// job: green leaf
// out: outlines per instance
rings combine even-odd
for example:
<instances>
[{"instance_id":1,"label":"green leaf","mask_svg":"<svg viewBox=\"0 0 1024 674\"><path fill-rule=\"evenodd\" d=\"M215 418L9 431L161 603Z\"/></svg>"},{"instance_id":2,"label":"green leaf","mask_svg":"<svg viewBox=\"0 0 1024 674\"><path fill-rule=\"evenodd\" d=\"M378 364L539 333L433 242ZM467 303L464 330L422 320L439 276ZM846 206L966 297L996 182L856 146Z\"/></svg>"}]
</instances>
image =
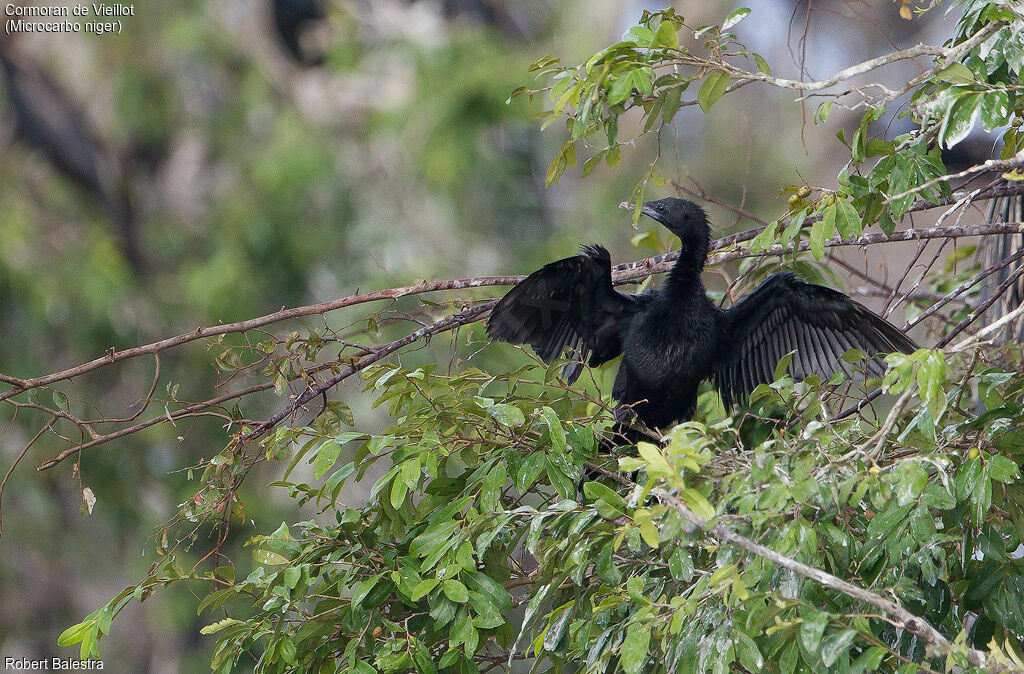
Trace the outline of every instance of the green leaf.
<instances>
[{"instance_id":1,"label":"green leaf","mask_svg":"<svg viewBox=\"0 0 1024 674\"><path fill-rule=\"evenodd\" d=\"M669 569L673 578L678 581L687 582L692 579L695 571L692 557L688 549L678 547L673 552L669 559Z\"/></svg>"},{"instance_id":2,"label":"green leaf","mask_svg":"<svg viewBox=\"0 0 1024 674\"><path fill-rule=\"evenodd\" d=\"M957 470L954 479L958 498L964 500L970 497L978 488L979 484L982 480L983 468L979 458L967 459Z\"/></svg>"},{"instance_id":3,"label":"green leaf","mask_svg":"<svg viewBox=\"0 0 1024 674\"><path fill-rule=\"evenodd\" d=\"M524 460L517 473L515 483L517 489L521 492L526 492L531 485L536 481L545 466L545 455L541 452L533 452Z\"/></svg>"},{"instance_id":4,"label":"green leaf","mask_svg":"<svg viewBox=\"0 0 1024 674\"><path fill-rule=\"evenodd\" d=\"M408 492L408 486L404 481L398 480L392 481L389 500L391 506L397 510L402 507Z\"/></svg>"},{"instance_id":5,"label":"green leaf","mask_svg":"<svg viewBox=\"0 0 1024 674\"><path fill-rule=\"evenodd\" d=\"M333 466L337 460L340 454L341 447L334 438L325 442L316 452L316 457L313 468L314 476L318 479L322 478Z\"/></svg>"},{"instance_id":6,"label":"green leaf","mask_svg":"<svg viewBox=\"0 0 1024 674\"><path fill-rule=\"evenodd\" d=\"M878 138L873 138L867 142L865 153L868 158L887 155L891 155L895 150L895 145L890 141Z\"/></svg>"},{"instance_id":7,"label":"green leaf","mask_svg":"<svg viewBox=\"0 0 1024 674\"><path fill-rule=\"evenodd\" d=\"M525 415L516 405L499 403L492 406L487 409L488 413L499 423L507 427L519 427L525 423Z\"/></svg>"},{"instance_id":8,"label":"green leaf","mask_svg":"<svg viewBox=\"0 0 1024 674\"><path fill-rule=\"evenodd\" d=\"M475 654L479 641L479 634L465 609L460 609L459 615L453 624L451 634L452 645L464 644L465 648L465 652L470 655Z\"/></svg>"},{"instance_id":9,"label":"green leaf","mask_svg":"<svg viewBox=\"0 0 1024 674\"><path fill-rule=\"evenodd\" d=\"M741 664L747 671L752 672L764 671L764 660L762 655L755 642L748 635L743 632L737 631L736 635L737 639L736 643L738 656Z\"/></svg>"},{"instance_id":10,"label":"green leaf","mask_svg":"<svg viewBox=\"0 0 1024 674\"><path fill-rule=\"evenodd\" d=\"M229 587L212 592L205 597L199 604L196 609L196 614L200 615L205 608L211 608L211 612L223 605L226 600L237 594L234 588ZM295 571L300 571L301 576L301 571L295 567ZM292 571L291 567L288 571Z\"/></svg>"},{"instance_id":11,"label":"green leaf","mask_svg":"<svg viewBox=\"0 0 1024 674\"><path fill-rule=\"evenodd\" d=\"M421 466L419 456L415 456L401 463L400 476L403 482L407 485L410 490L414 490L417 488L421 474Z\"/></svg>"},{"instance_id":12,"label":"green leaf","mask_svg":"<svg viewBox=\"0 0 1024 674\"><path fill-rule=\"evenodd\" d=\"M616 566L613 559L614 545L610 542L603 546L599 554L595 563L595 570L602 583L609 587L618 587L622 581L622 575Z\"/></svg>"},{"instance_id":13,"label":"green leaf","mask_svg":"<svg viewBox=\"0 0 1024 674\"><path fill-rule=\"evenodd\" d=\"M634 515L634 522L640 530L641 537L647 545L653 549L657 549L660 544L660 535L657 527L652 520L651 514L648 510L642 509L638 509Z\"/></svg>"},{"instance_id":14,"label":"green leaf","mask_svg":"<svg viewBox=\"0 0 1024 674\"><path fill-rule=\"evenodd\" d=\"M57 641L58 645L64 647L73 645L82 641L87 632L94 629L94 621L88 620L72 626L62 632Z\"/></svg>"},{"instance_id":15,"label":"green leaf","mask_svg":"<svg viewBox=\"0 0 1024 674\"><path fill-rule=\"evenodd\" d=\"M297 663L296 655L297 654L295 645L291 638L284 636L278 643L278 652L283 660L287 663L293 665Z\"/></svg>"},{"instance_id":16,"label":"green leaf","mask_svg":"<svg viewBox=\"0 0 1024 674\"><path fill-rule=\"evenodd\" d=\"M959 63L953 63L935 75L936 79L954 84L974 84L976 79L973 73L970 69Z\"/></svg>"},{"instance_id":17,"label":"green leaf","mask_svg":"<svg viewBox=\"0 0 1024 674\"><path fill-rule=\"evenodd\" d=\"M798 654L799 650L796 642L794 641L784 650L779 658L779 671L783 674L792 674L795 672L798 659Z\"/></svg>"},{"instance_id":18,"label":"green leaf","mask_svg":"<svg viewBox=\"0 0 1024 674\"><path fill-rule=\"evenodd\" d=\"M362 602L382 579L382 574L378 574L361 581L354 586L351 600L352 606L359 606Z\"/></svg>"},{"instance_id":19,"label":"green leaf","mask_svg":"<svg viewBox=\"0 0 1024 674\"><path fill-rule=\"evenodd\" d=\"M940 130L940 136L943 140L945 147L951 148L967 137L972 129L979 114L980 94L969 93L958 97L949 108L942 122Z\"/></svg>"},{"instance_id":20,"label":"green leaf","mask_svg":"<svg viewBox=\"0 0 1024 674\"><path fill-rule=\"evenodd\" d=\"M622 75L613 81L607 95L607 101L608 105L616 105L624 101L631 94L633 87L631 73L627 73Z\"/></svg>"},{"instance_id":21,"label":"green leaf","mask_svg":"<svg viewBox=\"0 0 1024 674\"><path fill-rule=\"evenodd\" d=\"M878 669L883 659L888 653L885 648L877 646L872 646L855 659L852 665L850 671L856 674L873 671Z\"/></svg>"},{"instance_id":22,"label":"green leaf","mask_svg":"<svg viewBox=\"0 0 1024 674\"><path fill-rule=\"evenodd\" d=\"M651 635L650 626L645 624L631 623L627 631L626 636L619 650L621 666L627 674L635 674L643 670L647 662Z\"/></svg>"},{"instance_id":23,"label":"green leaf","mask_svg":"<svg viewBox=\"0 0 1024 674\"><path fill-rule=\"evenodd\" d=\"M410 545L409 551L412 556L417 557L425 557L433 553L438 547L447 542L458 527L458 523L450 521L434 526L432 526L414 539Z\"/></svg>"},{"instance_id":24,"label":"green leaf","mask_svg":"<svg viewBox=\"0 0 1024 674\"><path fill-rule=\"evenodd\" d=\"M714 518L716 514L715 509L703 495L691 488L685 488L679 492L679 498L697 515L706 520L710 520Z\"/></svg>"},{"instance_id":25,"label":"green leaf","mask_svg":"<svg viewBox=\"0 0 1024 674\"><path fill-rule=\"evenodd\" d=\"M766 60L759 54L755 53L750 54L754 59L757 70L762 73L771 76L772 72L770 67Z\"/></svg>"},{"instance_id":26,"label":"green leaf","mask_svg":"<svg viewBox=\"0 0 1024 674\"><path fill-rule=\"evenodd\" d=\"M1005 125L1009 122L1011 108L1010 107L1009 97L1006 91L992 91L984 93L980 107L980 115L983 128L988 131L992 130Z\"/></svg>"},{"instance_id":27,"label":"green leaf","mask_svg":"<svg viewBox=\"0 0 1024 674\"><path fill-rule=\"evenodd\" d=\"M200 633L204 635L213 634L229 626L242 623L242 621L231 618L226 618L201 628ZM70 645L68 644L62 643L58 639L58 645ZM60 636L63 638L64 634Z\"/></svg>"},{"instance_id":28,"label":"green leaf","mask_svg":"<svg viewBox=\"0 0 1024 674\"><path fill-rule=\"evenodd\" d=\"M821 654L823 664L827 667L832 667L840 656L851 649L856 632L855 630L845 630L831 635L822 641Z\"/></svg>"},{"instance_id":29,"label":"green leaf","mask_svg":"<svg viewBox=\"0 0 1024 674\"><path fill-rule=\"evenodd\" d=\"M852 204L844 199L839 199L836 204L837 207L835 219L835 224L840 234L843 238L848 239L861 234L863 228L860 217L858 213Z\"/></svg>"},{"instance_id":30,"label":"green leaf","mask_svg":"<svg viewBox=\"0 0 1024 674\"><path fill-rule=\"evenodd\" d=\"M655 35L651 29L645 26L637 25L631 27L622 35L622 42L632 42L641 47L649 47L654 39Z\"/></svg>"},{"instance_id":31,"label":"green leaf","mask_svg":"<svg viewBox=\"0 0 1024 674\"><path fill-rule=\"evenodd\" d=\"M481 490L481 508L486 511L490 512L496 509L500 503L502 492L508 481L507 469L504 462L498 462L489 472L483 483Z\"/></svg>"},{"instance_id":32,"label":"green leaf","mask_svg":"<svg viewBox=\"0 0 1024 674\"><path fill-rule=\"evenodd\" d=\"M564 453L553 452L544 456L547 474L549 479L560 495L564 499L569 499L576 495L576 483L570 475L568 469L568 462Z\"/></svg>"},{"instance_id":33,"label":"green leaf","mask_svg":"<svg viewBox=\"0 0 1024 674\"><path fill-rule=\"evenodd\" d=\"M483 572L474 571L462 574L462 578L467 586L474 592L485 597L488 603L501 611L508 611L512 609L512 599L508 591L499 583Z\"/></svg>"},{"instance_id":34,"label":"green leaf","mask_svg":"<svg viewBox=\"0 0 1024 674\"><path fill-rule=\"evenodd\" d=\"M806 210L800 210L792 215L789 223L783 232L782 237L782 242L785 246L791 243L799 236L807 215Z\"/></svg>"},{"instance_id":35,"label":"green leaf","mask_svg":"<svg viewBox=\"0 0 1024 674\"><path fill-rule=\"evenodd\" d=\"M560 420L556 412L548 406L544 406L540 411L542 417L548 426L550 438L554 449L559 452L565 452L567 448L565 433Z\"/></svg>"},{"instance_id":36,"label":"green leaf","mask_svg":"<svg viewBox=\"0 0 1024 674\"><path fill-rule=\"evenodd\" d=\"M664 249L656 231L651 230L647 230L631 237L630 242L632 246L637 247L642 246L646 248L660 252Z\"/></svg>"},{"instance_id":37,"label":"green leaf","mask_svg":"<svg viewBox=\"0 0 1024 674\"><path fill-rule=\"evenodd\" d=\"M786 374L795 353L796 352L789 352L782 357L776 365L773 371L773 381L780 381Z\"/></svg>"},{"instance_id":38,"label":"green leaf","mask_svg":"<svg viewBox=\"0 0 1024 674\"><path fill-rule=\"evenodd\" d=\"M833 236L835 226L836 210L835 203L826 208L822 215L822 218L812 225L810 233L810 249L814 258L820 260L825 255L825 242Z\"/></svg>"},{"instance_id":39,"label":"green leaf","mask_svg":"<svg viewBox=\"0 0 1024 674\"><path fill-rule=\"evenodd\" d=\"M770 249L775 244L778 232L778 222L773 222L768 225L758 234L751 240L748 246L751 253L759 253Z\"/></svg>"},{"instance_id":40,"label":"green leaf","mask_svg":"<svg viewBox=\"0 0 1024 674\"><path fill-rule=\"evenodd\" d=\"M713 105L723 96L727 89L731 78L725 73L720 71L713 71L707 75L698 93L698 103L706 115Z\"/></svg>"},{"instance_id":41,"label":"green leaf","mask_svg":"<svg viewBox=\"0 0 1024 674\"><path fill-rule=\"evenodd\" d=\"M553 652L557 650L566 632L573 614L571 610L572 602L567 603L569 604L564 605L553 615L545 632L543 642L543 649L549 652Z\"/></svg>"},{"instance_id":42,"label":"green leaf","mask_svg":"<svg viewBox=\"0 0 1024 674\"><path fill-rule=\"evenodd\" d=\"M601 500L625 514L627 507L626 501L617 493L609 487L603 484L596 482L586 482L583 486L583 491L585 496L593 500Z\"/></svg>"},{"instance_id":43,"label":"green leaf","mask_svg":"<svg viewBox=\"0 0 1024 674\"><path fill-rule=\"evenodd\" d=\"M437 669L427 648L421 643L417 641L413 656L418 674L437 674Z\"/></svg>"},{"instance_id":44,"label":"green leaf","mask_svg":"<svg viewBox=\"0 0 1024 674\"><path fill-rule=\"evenodd\" d=\"M678 47L678 29L672 21L663 20L660 25L651 44L652 47L665 47L674 49Z\"/></svg>"},{"instance_id":45,"label":"green leaf","mask_svg":"<svg viewBox=\"0 0 1024 674\"><path fill-rule=\"evenodd\" d=\"M734 10L728 14L720 29L724 32L724 31L728 30L737 24L749 15L751 11L749 8L741 7Z\"/></svg>"},{"instance_id":46,"label":"green leaf","mask_svg":"<svg viewBox=\"0 0 1024 674\"><path fill-rule=\"evenodd\" d=\"M1000 455L996 455L990 458L987 468L990 478L1000 482L1009 484L1014 482L1020 477L1019 466L1007 457Z\"/></svg>"},{"instance_id":47,"label":"green leaf","mask_svg":"<svg viewBox=\"0 0 1024 674\"><path fill-rule=\"evenodd\" d=\"M442 584L442 589L445 595L452 601L460 604L468 601L469 597L468 591L465 585L457 579L446 579Z\"/></svg>"},{"instance_id":48,"label":"green leaf","mask_svg":"<svg viewBox=\"0 0 1024 674\"><path fill-rule=\"evenodd\" d=\"M661 114L662 121L666 124L670 123L677 113L681 103L681 97L685 86L676 86L664 92L664 102Z\"/></svg>"},{"instance_id":49,"label":"green leaf","mask_svg":"<svg viewBox=\"0 0 1024 674\"><path fill-rule=\"evenodd\" d=\"M923 492L928 482L928 473L919 461L903 461L898 466L896 471L897 489L896 487L897 503L901 506L905 506L916 501Z\"/></svg>"},{"instance_id":50,"label":"green leaf","mask_svg":"<svg viewBox=\"0 0 1024 674\"><path fill-rule=\"evenodd\" d=\"M835 102L830 100L819 104L814 114L813 120L816 125L824 124L827 120L829 114L834 103Z\"/></svg>"},{"instance_id":51,"label":"green leaf","mask_svg":"<svg viewBox=\"0 0 1024 674\"><path fill-rule=\"evenodd\" d=\"M828 623L828 614L814 609L805 608L800 610L800 616L802 620L799 633L801 642L805 649L813 652L817 652L823 635Z\"/></svg>"},{"instance_id":52,"label":"green leaf","mask_svg":"<svg viewBox=\"0 0 1024 674\"><path fill-rule=\"evenodd\" d=\"M418 583L415 587L410 597L411 601L418 601L430 593L440 582L437 578L426 578Z\"/></svg>"},{"instance_id":53,"label":"green leaf","mask_svg":"<svg viewBox=\"0 0 1024 674\"><path fill-rule=\"evenodd\" d=\"M289 559L280 554L269 550L262 549L258 549L253 552L254 559L259 563L265 565L279 565L288 563Z\"/></svg>"},{"instance_id":54,"label":"green leaf","mask_svg":"<svg viewBox=\"0 0 1024 674\"><path fill-rule=\"evenodd\" d=\"M659 448L648 442L641 442L637 444L637 450L641 457L646 463L646 469L649 476L654 477L674 477L676 474L669 464Z\"/></svg>"}]
</instances>

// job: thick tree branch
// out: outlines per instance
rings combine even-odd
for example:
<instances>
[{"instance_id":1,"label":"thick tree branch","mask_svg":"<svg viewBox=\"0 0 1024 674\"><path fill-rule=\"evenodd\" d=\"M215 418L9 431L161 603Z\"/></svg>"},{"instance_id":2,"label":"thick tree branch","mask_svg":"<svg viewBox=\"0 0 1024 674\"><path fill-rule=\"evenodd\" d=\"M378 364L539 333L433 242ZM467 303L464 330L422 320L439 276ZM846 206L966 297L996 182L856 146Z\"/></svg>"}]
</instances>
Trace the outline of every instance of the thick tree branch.
<instances>
[{"instance_id":1,"label":"thick tree branch","mask_svg":"<svg viewBox=\"0 0 1024 674\"><path fill-rule=\"evenodd\" d=\"M308 389L283 410L261 423L241 440L246 443L261 436L304 405L366 367L381 360L396 351L423 338L479 320L493 307L494 302L488 302L444 318L374 350L373 354L365 357L331 378ZM1020 231L1020 223L992 223L980 225L957 225L919 229L900 230L890 235L879 232L871 232L849 240L836 237L826 242L827 247L868 245L901 241L1013 233ZM188 416L227 400L270 388L272 384L266 383L191 406L170 415L158 417L96 438L66 450L39 466L37 470L46 470L84 449L117 439L157 424L164 420ZM656 273L667 271L677 256L676 252L616 267L613 276L615 282L621 284L635 282ZM753 256L781 255L794 250L792 246L776 246L765 252L755 254L740 248L710 256L708 265ZM469 287L488 285L505 285L522 277L483 277L479 279L464 279L434 284L423 283L396 290L406 291L410 288L418 288L415 292L428 292L424 288L455 283L474 282ZM841 413L838 419L852 414L878 396L873 395ZM973 315L956 326L962 329L980 314L976 309ZM796 247L805 251L810 245L805 240ZM959 288L960 292L981 279L977 279ZM374 295L355 295L337 302ZM266 316L250 322L270 322Z\"/></svg>"},{"instance_id":2,"label":"thick tree branch","mask_svg":"<svg viewBox=\"0 0 1024 674\"><path fill-rule=\"evenodd\" d=\"M1022 223L987 223L989 224L941 226L923 229L896 230L891 236L876 230L848 240L838 236L824 241L825 248L852 246L863 246L905 241L967 237L1021 232ZM678 250L673 252L614 267L613 280L618 284L635 282L653 274L667 272L678 257ZM710 255L706 265L711 266L749 257L781 256L792 252L809 250L810 245L808 241L783 246L778 244L763 252L753 253L749 249L739 248Z\"/></svg>"},{"instance_id":3,"label":"thick tree branch","mask_svg":"<svg viewBox=\"0 0 1024 674\"><path fill-rule=\"evenodd\" d=\"M412 285L365 293L357 293L344 298L316 304L286 309L256 318L234 323L199 328L195 330L148 344L119 351L112 349L105 355L83 364L51 374L30 379L20 379L6 375L0 375L0 380L12 385L12 389L0 393L0 402L27 390L42 387L100 369L114 363L142 355L153 354L197 340L227 334L244 332L294 318L323 314L347 307L370 302L398 299L405 296L445 290L454 290L497 285L513 285L521 280L523 276L500 276L496 277L481 277L430 282L422 281Z\"/></svg>"},{"instance_id":4,"label":"thick tree branch","mask_svg":"<svg viewBox=\"0 0 1024 674\"><path fill-rule=\"evenodd\" d=\"M308 389L287 407L261 423L249 433L238 440L241 445L260 437L307 403L333 388L352 375L383 359L392 353L407 345L445 331L451 330L476 321L492 309L496 301L492 301L462 311L439 320L377 349L373 355L365 357L329 379Z\"/></svg>"},{"instance_id":5,"label":"thick tree branch","mask_svg":"<svg viewBox=\"0 0 1024 674\"><path fill-rule=\"evenodd\" d=\"M137 355L152 353L208 336L245 331L298 316L313 315L356 304L437 290L514 284L523 278L506 276L419 283L411 286L355 295L330 302L285 310L247 321L204 329L120 352L65 371L30 380L23 380L23 385L0 395L3 400L26 390L69 378ZM425 337L477 320L493 306L492 302L477 306L441 320L374 350L372 354L326 381L306 391L285 409L263 422L246 437L245 441L261 436L300 407L350 376L405 346ZM890 236L880 232L871 232L849 240L836 237L826 242L827 247L876 244L899 241L1012 233L1020 231L1018 223L993 223L984 225L964 225L902 230ZM162 422L193 415L232 399L269 389L273 384L265 383L222 396L101 436L66 450L39 466L38 470L49 469L82 450L126 436ZM669 254L616 266L613 276L617 283L630 283L667 270L676 258L678 253ZM711 255L708 264L716 264L754 255L744 248ZM776 246L758 256L779 255L793 251L794 247ZM738 237L734 236L715 241L716 248L735 243ZM810 246L807 242L800 242L797 247L804 251Z\"/></svg>"},{"instance_id":6,"label":"thick tree branch","mask_svg":"<svg viewBox=\"0 0 1024 674\"><path fill-rule=\"evenodd\" d=\"M906 93L939 70L958 60L1008 24L1003 21L994 21L987 24L967 40L953 47L946 48L921 44L870 59L843 69L823 80L803 81L777 77L761 72L751 72L724 62L701 59L686 55L673 62L679 65L718 70L729 75L732 80L724 93L730 93L754 82L759 82L778 88L807 92L815 92L825 90L843 82L897 62L929 56L944 60L896 91L877 83L861 85L837 96L872 87L882 90L883 94L877 103L892 101ZM698 99L686 99L680 106L698 105Z\"/></svg>"},{"instance_id":7,"label":"thick tree branch","mask_svg":"<svg viewBox=\"0 0 1024 674\"><path fill-rule=\"evenodd\" d=\"M200 339L226 334L244 332L298 317L324 314L331 311L368 302L392 300L405 296L430 292L492 286L512 285L522 280L523 276L489 276L432 282L422 281L412 285L353 295L332 301L283 310L245 321L204 328L122 351L112 351L105 356L66 370L31 379L0 375L0 380L11 385L12 389L0 393L1 402L26 391L69 379L139 355L153 354ZM371 364L379 361L405 346L430 336L481 319L493 305L492 301L440 320L375 349L359 361L330 379L309 388L284 409L261 423L244 437L244 441L255 439L310 401ZM92 433L90 440L67 449L40 465L37 470L46 470L85 449L127 436L163 422L198 415L225 402L270 389L273 384L264 383L216 397L103 435ZM890 236L876 230L848 240L835 237L826 242L826 247L859 246L901 241L1011 233L1020 231L1020 223L993 223L981 225L959 225L901 230ZM655 273L667 271L678 256L677 251L667 254L614 266L613 277L617 284L637 282ZM810 245L805 240L794 247L775 246L767 251L755 254L744 248L735 248L712 255L707 262L712 265L751 256L781 255L796 250L806 250ZM764 228L759 227L715 240L713 250L720 250L751 239ZM981 199L1024 192L1022 183L1010 183L981 190L975 197ZM910 210L924 210L944 206L918 200ZM125 420L134 421L141 411ZM308 372L322 371L323 365ZM959 290L970 286L970 281Z\"/></svg>"},{"instance_id":8,"label":"thick tree branch","mask_svg":"<svg viewBox=\"0 0 1024 674\"><path fill-rule=\"evenodd\" d=\"M442 332L448 331L478 320L492 308L495 302L491 301L464 310L423 327L401 338L376 348L370 353L329 379L308 388L285 408L255 426L250 432L239 438L238 442L243 445L264 435L284 419L293 414L303 406L358 372L383 359L403 347ZM266 382L187 407L93 439L65 450L40 465L37 470L42 471L52 468L80 451L129 435L157 424L193 415L228 401L273 388L273 382ZM330 365L322 365L318 369L326 369Z\"/></svg>"},{"instance_id":9,"label":"thick tree branch","mask_svg":"<svg viewBox=\"0 0 1024 674\"><path fill-rule=\"evenodd\" d=\"M155 342L118 351L112 348L106 355L68 369L29 379L0 374L0 380L13 388L0 393L0 401L9 399L26 391L73 378L137 356L154 354L201 339L227 334L244 332L291 319L323 314L340 309L365 303L395 299L406 296L446 290L459 290L479 287L515 285L525 277L518 275L505 276L489 276L429 282L421 281L412 285L352 295L331 301L287 309L244 321L200 328ZM677 251L642 260L616 265L614 269L617 283L628 283L668 269L667 263L677 259ZM972 200L978 201L1005 196L1024 195L1024 181L995 186L981 191ZM720 238L713 242L712 250L719 250L753 239L764 227L759 227ZM833 240L826 245L866 245L894 240L910 240L914 237L885 239L882 233L869 233L864 237L876 237L869 241L840 242ZM925 211L955 203L955 199L936 204L918 199L907 212ZM749 256L746 252L730 251L709 258L709 265ZM972 236L999 232L976 229L956 236ZM780 254L785 251L779 246L763 255ZM808 224L814 222L815 217L805 219ZM904 230L908 232L930 230Z\"/></svg>"}]
</instances>

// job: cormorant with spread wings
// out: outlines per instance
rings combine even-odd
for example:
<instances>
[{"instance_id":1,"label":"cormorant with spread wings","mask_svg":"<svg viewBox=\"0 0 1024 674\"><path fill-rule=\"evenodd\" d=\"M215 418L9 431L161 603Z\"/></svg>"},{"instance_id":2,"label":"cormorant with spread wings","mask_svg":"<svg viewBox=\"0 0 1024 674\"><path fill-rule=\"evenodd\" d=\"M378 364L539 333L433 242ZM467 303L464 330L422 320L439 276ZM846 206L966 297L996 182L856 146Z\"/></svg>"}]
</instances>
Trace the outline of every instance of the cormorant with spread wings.
<instances>
[{"instance_id":1,"label":"cormorant with spread wings","mask_svg":"<svg viewBox=\"0 0 1024 674\"><path fill-rule=\"evenodd\" d=\"M492 312L487 332L493 340L530 345L546 363L569 351L578 361L562 372L570 383L578 377L584 361L593 367L623 355L612 392L619 405L617 414L631 409L646 426L659 429L693 416L700 382L712 378L727 407L750 394L759 383L771 383L776 365L786 354L796 351L788 370L797 381L813 373L826 380L838 370L849 371L841 356L852 348L870 355L865 371L878 377L885 369L877 354L915 351L916 345L896 327L839 291L806 282L789 272L775 273L741 301L725 311L716 306L708 296L700 278L710 247L710 227L703 209L688 200L668 198L643 204L642 211L681 238L680 254L662 289L642 294L624 294L613 289L609 251L599 246L584 246L580 255L553 262L530 275L505 295Z\"/></svg>"}]
</instances>

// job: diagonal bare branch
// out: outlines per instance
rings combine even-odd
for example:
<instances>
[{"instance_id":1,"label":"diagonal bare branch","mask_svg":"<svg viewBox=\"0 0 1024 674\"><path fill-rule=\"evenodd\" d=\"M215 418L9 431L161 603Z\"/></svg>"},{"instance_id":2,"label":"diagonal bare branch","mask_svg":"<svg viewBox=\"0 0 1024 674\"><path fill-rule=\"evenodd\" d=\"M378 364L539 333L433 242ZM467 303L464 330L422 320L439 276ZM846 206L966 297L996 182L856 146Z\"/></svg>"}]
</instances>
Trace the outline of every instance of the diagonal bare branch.
<instances>
[{"instance_id":1,"label":"diagonal bare branch","mask_svg":"<svg viewBox=\"0 0 1024 674\"><path fill-rule=\"evenodd\" d=\"M872 606L881 611L895 626L921 638L933 649L944 656L959 650L931 624L922 618L913 614L898 603L819 569L815 568L784 555L743 536L721 523L714 523L696 514L673 494L662 488L654 488L650 492L678 512L688 521L722 541L728 542L829 589L840 592L856 600ZM965 648L968 664L993 672L1020 672L1024 670L1006 667L991 661L986 653L972 648Z\"/></svg>"}]
</instances>

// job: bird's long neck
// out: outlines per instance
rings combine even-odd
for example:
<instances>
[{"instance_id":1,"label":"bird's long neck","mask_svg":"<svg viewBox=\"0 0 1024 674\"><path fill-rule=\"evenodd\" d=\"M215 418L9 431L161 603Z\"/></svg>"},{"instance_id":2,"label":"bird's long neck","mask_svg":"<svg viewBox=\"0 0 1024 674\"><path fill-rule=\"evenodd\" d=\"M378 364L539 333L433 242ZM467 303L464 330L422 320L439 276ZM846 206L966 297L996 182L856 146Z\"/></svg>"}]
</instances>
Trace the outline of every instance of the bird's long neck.
<instances>
[{"instance_id":1,"label":"bird's long neck","mask_svg":"<svg viewBox=\"0 0 1024 674\"><path fill-rule=\"evenodd\" d=\"M702 233L696 233L681 239L682 243L677 261L670 272L666 285L666 290L671 294L678 296L689 294L695 292L704 292L701 275L708 253L710 242L709 235Z\"/></svg>"}]
</instances>

